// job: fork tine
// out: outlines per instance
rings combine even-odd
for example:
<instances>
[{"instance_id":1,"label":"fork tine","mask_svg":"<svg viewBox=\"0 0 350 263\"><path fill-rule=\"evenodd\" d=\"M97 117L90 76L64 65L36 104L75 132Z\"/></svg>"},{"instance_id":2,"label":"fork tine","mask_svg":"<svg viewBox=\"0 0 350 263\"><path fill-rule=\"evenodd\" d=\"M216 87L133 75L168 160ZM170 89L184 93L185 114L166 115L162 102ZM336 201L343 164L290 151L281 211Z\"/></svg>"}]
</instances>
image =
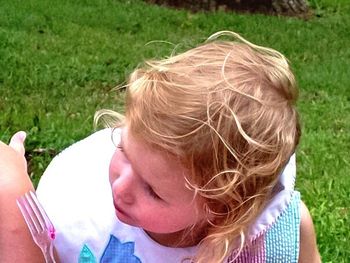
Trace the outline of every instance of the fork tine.
<instances>
[{"instance_id":1,"label":"fork tine","mask_svg":"<svg viewBox=\"0 0 350 263\"><path fill-rule=\"evenodd\" d=\"M51 239L55 239L55 230L54 226L48 216L37 198L35 193L31 191L29 191L29 193L33 200L35 205L39 211L39 213L42 217L48 230L48 233Z\"/></svg>"},{"instance_id":2,"label":"fork tine","mask_svg":"<svg viewBox=\"0 0 350 263\"><path fill-rule=\"evenodd\" d=\"M40 212L38 208L37 201L35 197L31 192L25 194L25 197L29 204L30 208L28 211L31 216L33 219L34 223L38 230L39 231L41 231L45 229L46 225L45 220Z\"/></svg>"},{"instance_id":3,"label":"fork tine","mask_svg":"<svg viewBox=\"0 0 350 263\"><path fill-rule=\"evenodd\" d=\"M29 213L27 209L27 205L24 196L20 196L16 201L18 205L28 227L32 235L33 235L38 231L34 223L33 219Z\"/></svg>"},{"instance_id":4,"label":"fork tine","mask_svg":"<svg viewBox=\"0 0 350 263\"><path fill-rule=\"evenodd\" d=\"M40 218L36 210L35 209L33 202L26 192L26 194L24 196L26 210L30 217L37 232L41 232L44 228L44 227L40 221Z\"/></svg>"},{"instance_id":5,"label":"fork tine","mask_svg":"<svg viewBox=\"0 0 350 263\"><path fill-rule=\"evenodd\" d=\"M43 227L45 224L45 227L49 236L52 240L55 239L55 231L56 231L53 224L52 223L45 211L37 198L36 194L34 192L30 191L28 193L30 196L36 209L35 211L37 211L40 216L40 222Z\"/></svg>"},{"instance_id":6,"label":"fork tine","mask_svg":"<svg viewBox=\"0 0 350 263\"><path fill-rule=\"evenodd\" d=\"M37 209L38 211L39 209L39 215L40 213L41 217L44 221L46 226L49 227L53 227L53 225L51 221L47 215L45 211L41 205L38 199L37 198L35 193L31 191L29 191L29 193Z\"/></svg>"}]
</instances>

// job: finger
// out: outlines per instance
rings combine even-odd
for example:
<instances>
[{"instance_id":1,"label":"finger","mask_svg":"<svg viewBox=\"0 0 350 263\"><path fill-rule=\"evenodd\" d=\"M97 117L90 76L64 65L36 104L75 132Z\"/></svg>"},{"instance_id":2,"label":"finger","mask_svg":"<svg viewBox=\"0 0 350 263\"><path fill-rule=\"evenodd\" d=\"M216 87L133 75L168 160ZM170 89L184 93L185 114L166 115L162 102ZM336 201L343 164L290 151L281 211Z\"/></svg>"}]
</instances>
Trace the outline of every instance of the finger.
<instances>
[{"instance_id":1,"label":"finger","mask_svg":"<svg viewBox=\"0 0 350 263\"><path fill-rule=\"evenodd\" d=\"M25 154L24 142L26 137L26 133L24 131L20 131L16 133L12 136L12 137L10 141L9 146L10 146L14 149L21 154Z\"/></svg>"}]
</instances>

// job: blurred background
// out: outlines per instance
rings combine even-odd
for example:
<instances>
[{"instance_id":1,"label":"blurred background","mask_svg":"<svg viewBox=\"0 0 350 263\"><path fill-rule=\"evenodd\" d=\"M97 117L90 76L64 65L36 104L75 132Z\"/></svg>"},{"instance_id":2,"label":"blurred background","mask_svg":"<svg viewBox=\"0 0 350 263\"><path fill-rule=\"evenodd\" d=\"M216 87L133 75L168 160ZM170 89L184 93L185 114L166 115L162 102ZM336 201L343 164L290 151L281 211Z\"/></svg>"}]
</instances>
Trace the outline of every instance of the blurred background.
<instances>
[{"instance_id":1,"label":"blurred background","mask_svg":"<svg viewBox=\"0 0 350 263\"><path fill-rule=\"evenodd\" d=\"M123 90L116 91L115 87L123 84L134 68L145 59L166 57L174 51L180 52L201 43L211 34L221 30L235 31L253 43L274 48L287 56L296 75L300 91L298 106L301 116L303 132L301 143L297 153L298 165L297 187L310 210L315 222L319 247L324 262L350 262L350 211L349 207L350 193L350 13L350 0L341 0L245 1L207 1L75 0L48 1L44 0L0 0L0 140L7 142L15 131L24 130L28 133L26 144L29 173L35 185L51 159L64 148L94 132L93 117L97 110L104 108L123 112Z\"/></svg>"}]
</instances>

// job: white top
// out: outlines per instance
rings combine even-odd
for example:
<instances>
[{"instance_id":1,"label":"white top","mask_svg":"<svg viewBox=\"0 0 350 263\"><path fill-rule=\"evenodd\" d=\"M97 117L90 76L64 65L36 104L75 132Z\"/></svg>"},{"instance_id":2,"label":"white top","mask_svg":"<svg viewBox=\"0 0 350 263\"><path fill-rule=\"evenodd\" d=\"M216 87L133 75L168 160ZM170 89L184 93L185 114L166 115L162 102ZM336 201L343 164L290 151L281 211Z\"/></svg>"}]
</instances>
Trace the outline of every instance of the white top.
<instances>
[{"instance_id":1,"label":"white top","mask_svg":"<svg viewBox=\"0 0 350 263\"><path fill-rule=\"evenodd\" d=\"M111 139L111 129L104 129L70 146L54 158L43 175L37 189L37 195L56 229L55 247L62 263L87 262L106 262L111 256L120 260L114 262L127 262L178 263L184 258L195 254L197 247L183 248L173 248L162 246L151 239L142 229L124 224L117 219L113 205L112 194L109 182L109 163L116 148ZM283 173L279 182L282 190L278 193L251 228L249 236L253 238L270 226L287 205L290 199L290 192L294 189L295 167L295 159L294 154Z\"/></svg>"}]
</instances>

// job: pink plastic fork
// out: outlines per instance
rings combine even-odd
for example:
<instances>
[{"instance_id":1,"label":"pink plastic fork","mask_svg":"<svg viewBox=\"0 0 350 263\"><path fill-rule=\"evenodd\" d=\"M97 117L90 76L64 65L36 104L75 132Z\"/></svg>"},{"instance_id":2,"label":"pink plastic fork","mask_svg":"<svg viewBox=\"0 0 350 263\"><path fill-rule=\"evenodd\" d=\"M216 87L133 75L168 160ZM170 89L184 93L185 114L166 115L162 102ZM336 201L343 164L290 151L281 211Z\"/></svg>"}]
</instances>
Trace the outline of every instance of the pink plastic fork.
<instances>
[{"instance_id":1,"label":"pink plastic fork","mask_svg":"<svg viewBox=\"0 0 350 263\"><path fill-rule=\"evenodd\" d=\"M39 202L35 194L31 190L24 195L18 198L17 203L28 227L30 231L34 241L40 248L45 258L45 263L56 263L53 255L53 244L52 242L55 237L55 231L54 227L43 208Z\"/></svg>"}]
</instances>

